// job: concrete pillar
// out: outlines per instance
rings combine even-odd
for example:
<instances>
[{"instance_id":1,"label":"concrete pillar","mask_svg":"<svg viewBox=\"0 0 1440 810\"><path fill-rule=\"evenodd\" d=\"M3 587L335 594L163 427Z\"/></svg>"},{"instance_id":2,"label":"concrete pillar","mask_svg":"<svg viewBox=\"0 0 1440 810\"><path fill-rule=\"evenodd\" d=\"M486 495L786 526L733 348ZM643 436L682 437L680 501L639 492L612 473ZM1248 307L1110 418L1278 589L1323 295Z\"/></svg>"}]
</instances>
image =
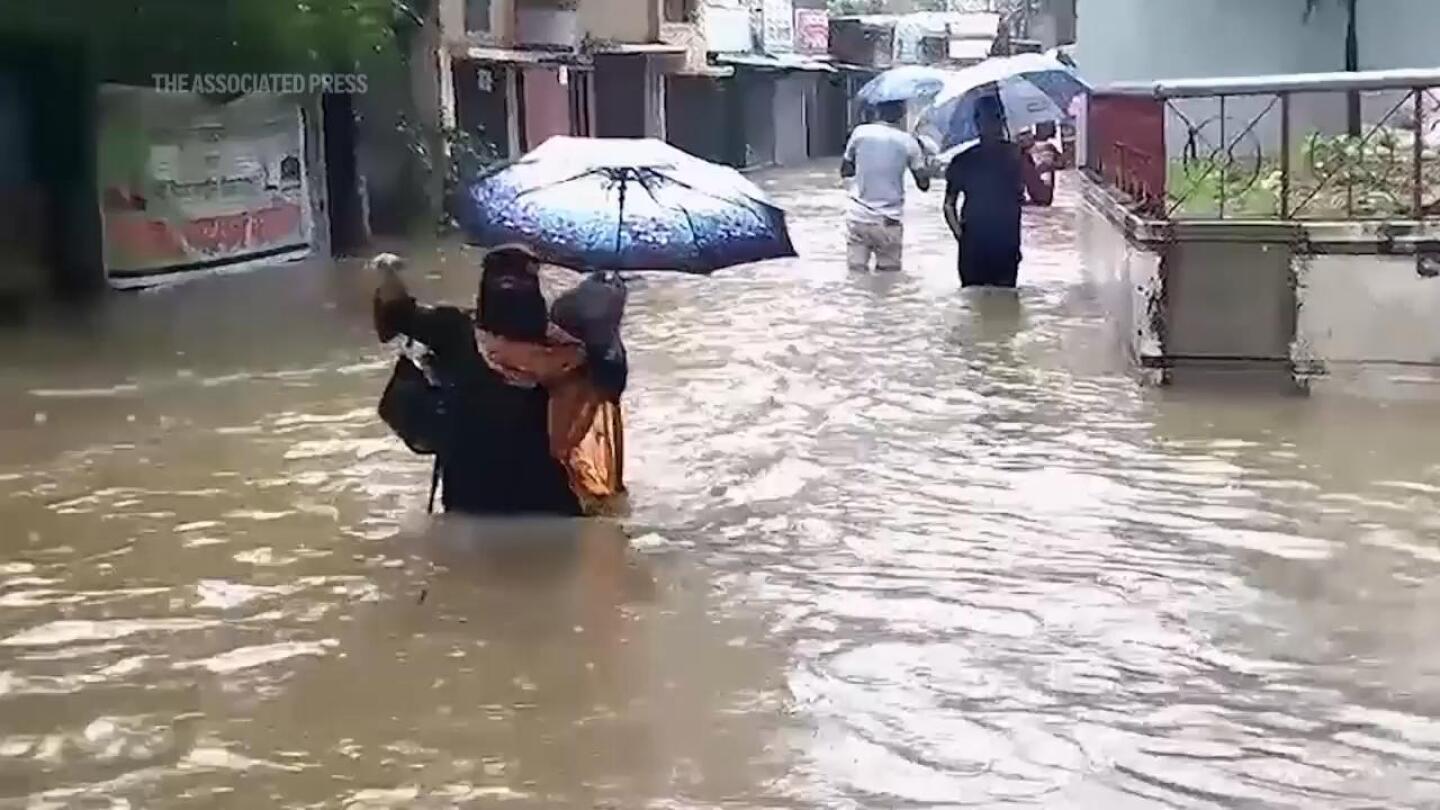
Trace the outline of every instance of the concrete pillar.
<instances>
[{"instance_id":1,"label":"concrete pillar","mask_svg":"<svg viewBox=\"0 0 1440 810\"><path fill-rule=\"evenodd\" d=\"M666 121L665 106L666 102L665 79L660 60L649 58L646 65L646 79L644 87L645 97L645 136L662 140L666 140Z\"/></svg>"},{"instance_id":2,"label":"concrete pillar","mask_svg":"<svg viewBox=\"0 0 1440 810\"><path fill-rule=\"evenodd\" d=\"M455 127L455 97L453 72L449 53L445 50L443 32L438 11L427 18L423 27L415 33L409 55L411 97L414 103L415 124L413 136L422 139L421 145L432 158L432 170L418 177L426 210L436 215L442 210L444 198L444 162L447 150L440 129ZM459 0L441 0L441 10L447 4Z\"/></svg>"},{"instance_id":3,"label":"concrete pillar","mask_svg":"<svg viewBox=\"0 0 1440 810\"><path fill-rule=\"evenodd\" d=\"M330 210L327 180L324 129L324 111L320 94L309 94L299 102L302 110L305 187L309 201L310 237L311 250L314 255L327 257L331 256Z\"/></svg>"}]
</instances>

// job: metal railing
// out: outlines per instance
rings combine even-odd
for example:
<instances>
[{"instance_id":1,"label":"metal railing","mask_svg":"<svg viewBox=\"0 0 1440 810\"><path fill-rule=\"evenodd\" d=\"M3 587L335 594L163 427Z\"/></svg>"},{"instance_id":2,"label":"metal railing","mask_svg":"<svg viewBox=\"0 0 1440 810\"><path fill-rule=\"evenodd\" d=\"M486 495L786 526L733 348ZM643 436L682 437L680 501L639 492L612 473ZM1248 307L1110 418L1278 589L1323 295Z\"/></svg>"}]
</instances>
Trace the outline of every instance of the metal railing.
<instances>
[{"instance_id":1,"label":"metal railing","mask_svg":"<svg viewBox=\"0 0 1440 810\"><path fill-rule=\"evenodd\" d=\"M1086 112L1086 168L1098 179L1127 196L1138 214L1161 219L1331 220L1440 220L1440 73L1440 69L1195 80L1110 86L1093 93ZM1363 114L1357 121L1349 111L1358 96Z\"/></svg>"}]
</instances>

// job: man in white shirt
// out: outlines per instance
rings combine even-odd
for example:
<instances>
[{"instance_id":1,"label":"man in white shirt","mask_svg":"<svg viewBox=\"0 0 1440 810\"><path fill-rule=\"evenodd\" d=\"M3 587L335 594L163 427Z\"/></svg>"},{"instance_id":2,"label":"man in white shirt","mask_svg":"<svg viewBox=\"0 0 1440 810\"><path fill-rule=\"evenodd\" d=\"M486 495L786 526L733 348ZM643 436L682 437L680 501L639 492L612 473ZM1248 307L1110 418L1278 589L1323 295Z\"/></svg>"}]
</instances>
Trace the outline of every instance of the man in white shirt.
<instances>
[{"instance_id":1,"label":"man in white shirt","mask_svg":"<svg viewBox=\"0 0 1440 810\"><path fill-rule=\"evenodd\" d=\"M896 271L901 270L905 184L904 174L909 169L922 192L929 188L925 157L918 139L902 129L905 110L903 102L887 102L878 107L882 122L863 124L853 131L847 144L841 167L841 177L854 179L847 219L847 264L852 271L867 272L873 255L878 271Z\"/></svg>"}]
</instances>

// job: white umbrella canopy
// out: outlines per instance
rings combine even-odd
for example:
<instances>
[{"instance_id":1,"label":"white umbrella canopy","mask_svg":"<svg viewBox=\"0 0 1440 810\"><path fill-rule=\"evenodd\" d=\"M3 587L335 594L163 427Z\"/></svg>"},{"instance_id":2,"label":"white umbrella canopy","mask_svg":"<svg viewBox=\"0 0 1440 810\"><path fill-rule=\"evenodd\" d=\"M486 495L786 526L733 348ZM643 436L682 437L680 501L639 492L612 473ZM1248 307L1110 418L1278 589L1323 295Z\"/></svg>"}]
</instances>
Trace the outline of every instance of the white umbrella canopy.
<instances>
[{"instance_id":1,"label":"white umbrella canopy","mask_svg":"<svg viewBox=\"0 0 1440 810\"><path fill-rule=\"evenodd\" d=\"M951 71L924 65L904 65L887 70L868 82L856 95L863 104L872 105L892 102L931 98L943 89L947 80L953 75Z\"/></svg>"},{"instance_id":2,"label":"white umbrella canopy","mask_svg":"<svg viewBox=\"0 0 1440 810\"><path fill-rule=\"evenodd\" d=\"M921 117L916 131L931 133L942 149L949 150L978 139L979 133L975 120L976 105L979 99L989 95L998 95L1004 110L1007 124L1012 131L1043 123L1069 121L1074 98L1089 93L1090 88L1071 68L1052 56L1041 54L1023 54L1015 56L998 58L955 72Z\"/></svg>"}]
</instances>

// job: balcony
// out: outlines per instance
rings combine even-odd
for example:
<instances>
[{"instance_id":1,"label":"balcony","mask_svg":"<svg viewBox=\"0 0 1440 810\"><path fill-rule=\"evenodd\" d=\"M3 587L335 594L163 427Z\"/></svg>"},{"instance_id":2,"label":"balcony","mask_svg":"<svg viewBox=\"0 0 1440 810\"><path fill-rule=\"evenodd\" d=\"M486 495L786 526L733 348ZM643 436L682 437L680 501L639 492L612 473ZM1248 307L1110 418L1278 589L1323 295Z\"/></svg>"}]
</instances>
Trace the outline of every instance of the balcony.
<instances>
[{"instance_id":1,"label":"balcony","mask_svg":"<svg viewBox=\"0 0 1440 810\"><path fill-rule=\"evenodd\" d=\"M577 49L594 42L599 49L627 45L649 45L659 43L663 0L440 0L439 13L444 40L453 48L468 46L509 48Z\"/></svg>"},{"instance_id":2,"label":"balcony","mask_svg":"<svg viewBox=\"0 0 1440 810\"><path fill-rule=\"evenodd\" d=\"M1091 97L1087 118L1087 167L1098 179L1129 197L1136 213L1158 220L1322 222L1440 221L1440 70L1252 78L1225 82L1196 80L1109 87Z\"/></svg>"},{"instance_id":3,"label":"balcony","mask_svg":"<svg viewBox=\"0 0 1440 810\"><path fill-rule=\"evenodd\" d=\"M1085 197L1078 227L1085 270L1136 362L1154 380L1173 383L1201 369L1272 373L1302 392L1440 398L1440 215L1440 70L1179 81L1108 87L1090 97L1084 126Z\"/></svg>"}]
</instances>

